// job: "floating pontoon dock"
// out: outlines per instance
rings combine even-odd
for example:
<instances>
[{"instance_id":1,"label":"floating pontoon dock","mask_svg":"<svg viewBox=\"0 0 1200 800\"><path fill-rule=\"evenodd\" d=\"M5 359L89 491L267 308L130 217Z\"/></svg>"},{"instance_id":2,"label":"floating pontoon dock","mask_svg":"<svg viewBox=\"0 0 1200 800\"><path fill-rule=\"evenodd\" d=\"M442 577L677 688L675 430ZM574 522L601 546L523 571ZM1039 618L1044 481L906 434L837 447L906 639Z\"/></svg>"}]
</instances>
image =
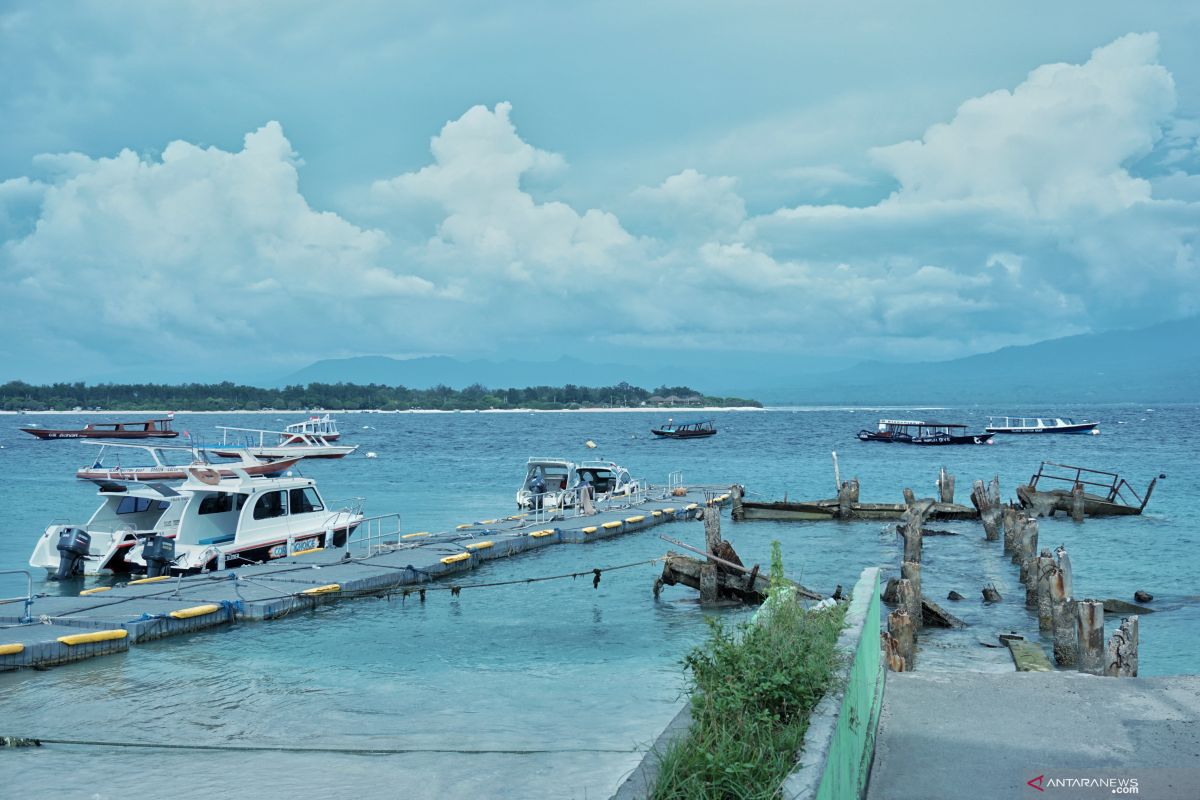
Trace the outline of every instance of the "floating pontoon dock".
<instances>
[{"instance_id":1,"label":"floating pontoon dock","mask_svg":"<svg viewBox=\"0 0 1200 800\"><path fill-rule=\"evenodd\" d=\"M676 496L670 490L655 486L636 497L611 499L590 516L578 515L575 509L547 510L463 524L450 531L382 534L365 523L347 547L302 552L264 564L183 577L140 578L112 587L96 586L72 597L35 595L30 609L25 598L0 600L0 671L22 667L43 667L127 650L130 645L245 620L267 621L340 599L418 590L434 581L467 573L483 562L559 543L581 544L691 518L704 506L723 506L730 501L730 487L695 486Z\"/></svg>"}]
</instances>

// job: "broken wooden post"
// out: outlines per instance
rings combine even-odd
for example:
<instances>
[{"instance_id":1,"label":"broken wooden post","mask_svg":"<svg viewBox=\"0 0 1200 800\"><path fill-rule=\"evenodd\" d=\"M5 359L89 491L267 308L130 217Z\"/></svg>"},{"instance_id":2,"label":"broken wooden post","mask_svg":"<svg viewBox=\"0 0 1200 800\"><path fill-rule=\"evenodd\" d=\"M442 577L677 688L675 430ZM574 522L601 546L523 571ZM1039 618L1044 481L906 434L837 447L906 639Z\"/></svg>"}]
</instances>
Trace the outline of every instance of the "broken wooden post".
<instances>
[{"instance_id":1,"label":"broken wooden post","mask_svg":"<svg viewBox=\"0 0 1200 800\"><path fill-rule=\"evenodd\" d=\"M706 563L700 566L699 580L700 604L711 604L716 602L718 598L718 589L717 566L715 563Z\"/></svg>"},{"instance_id":2,"label":"broken wooden post","mask_svg":"<svg viewBox=\"0 0 1200 800\"><path fill-rule=\"evenodd\" d=\"M731 488L731 498L732 502L731 509L731 520L741 520L743 517L743 507L744 487L740 485L734 484Z\"/></svg>"},{"instance_id":3,"label":"broken wooden post","mask_svg":"<svg viewBox=\"0 0 1200 800\"><path fill-rule=\"evenodd\" d=\"M988 485L987 497L992 508L999 510L1001 504L999 476L995 475L992 480Z\"/></svg>"},{"instance_id":4,"label":"broken wooden post","mask_svg":"<svg viewBox=\"0 0 1200 800\"><path fill-rule=\"evenodd\" d=\"M983 481L975 481L971 487L971 503L979 513L979 521L983 523L984 535L989 542L993 542L1000 538L1000 530L996 526L996 516L999 511L998 506L992 505L991 500L988 496L988 489L984 488Z\"/></svg>"},{"instance_id":5,"label":"broken wooden post","mask_svg":"<svg viewBox=\"0 0 1200 800\"><path fill-rule=\"evenodd\" d=\"M923 619L921 581L921 564L913 562L906 561L901 564L901 580L898 585L898 595L902 602L902 606L909 614L913 621L914 628L919 631L923 626ZM911 588L911 592L905 597L903 585L907 581Z\"/></svg>"},{"instance_id":6,"label":"broken wooden post","mask_svg":"<svg viewBox=\"0 0 1200 800\"><path fill-rule=\"evenodd\" d=\"M1078 649L1075 628L1075 603L1072 597L1073 587L1070 560L1064 548L1060 546L1056 551L1056 564L1051 571L1050 580L1051 606L1055 661L1061 667L1075 667L1078 657Z\"/></svg>"},{"instance_id":7,"label":"broken wooden post","mask_svg":"<svg viewBox=\"0 0 1200 800\"><path fill-rule=\"evenodd\" d=\"M1133 615L1123 619L1118 629L1109 640L1106 649L1106 663L1104 675L1114 677L1136 677L1138 673L1138 641L1139 615Z\"/></svg>"},{"instance_id":8,"label":"broken wooden post","mask_svg":"<svg viewBox=\"0 0 1200 800\"><path fill-rule=\"evenodd\" d=\"M888 631L895 641L897 653L903 662L903 671L911 671L915 666L915 648L916 638L912 618L903 608L899 608L888 615Z\"/></svg>"},{"instance_id":9,"label":"broken wooden post","mask_svg":"<svg viewBox=\"0 0 1200 800\"><path fill-rule=\"evenodd\" d=\"M922 526L933 505L933 500L925 499L910 507L901 518L901 530L904 540L904 552L902 560L916 563L920 563L922 550Z\"/></svg>"},{"instance_id":10,"label":"broken wooden post","mask_svg":"<svg viewBox=\"0 0 1200 800\"><path fill-rule=\"evenodd\" d=\"M706 549L708 553L717 553L721 543L720 526L720 512L719 507L714 506L705 510L704 517L704 525Z\"/></svg>"},{"instance_id":11,"label":"broken wooden post","mask_svg":"<svg viewBox=\"0 0 1200 800\"><path fill-rule=\"evenodd\" d=\"M1028 585L1032 571L1038 552L1038 527L1036 519L1027 519L1023 530L1021 543L1022 557L1020 563L1020 580L1022 584Z\"/></svg>"},{"instance_id":12,"label":"broken wooden post","mask_svg":"<svg viewBox=\"0 0 1200 800\"><path fill-rule=\"evenodd\" d=\"M1053 621L1051 597L1051 579L1052 571L1055 567L1055 562L1048 550L1043 550L1037 561L1036 602L1040 631L1053 631Z\"/></svg>"},{"instance_id":13,"label":"broken wooden post","mask_svg":"<svg viewBox=\"0 0 1200 800\"><path fill-rule=\"evenodd\" d=\"M887 631L880 631L882 658L890 671L899 672L905 671L905 665L903 657L899 653L897 640ZM889 617L889 626L891 621Z\"/></svg>"},{"instance_id":14,"label":"broken wooden post","mask_svg":"<svg viewBox=\"0 0 1200 800\"><path fill-rule=\"evenodd\" d=\"M1020 524L1019 521L1023 516L1022 512L1014 506L1006 506L1003 511L1002 517L1004 552L1011 554L1014 548L1014 538L1017 533Z\"/></svg>"},{"instance_id":15,"label":"broken wooden post","mask_svg":"<svg viewBox=\"0 0 1200 800\"><path fill-rule=\"evenodd\" d=\"M841 519L848 519L851 515L850 482L847 481L840 484L838 488L837 500L838 506L837 516Z\"/></svg>"},{"instance_id":16,"label":"broken wooden post","mask_svg":"<svg viewBox=\"0 0 1200 800\"><path fill-rule=\"evenodd\" d=\"M860 484L858 477L854 477L848 481L848 498L851 505L857 505L859 502Z\"/></svg>"},{"instance_id":17,"label":"broken wooden post","mask_svg":"<svg viewBox=\"0 0 1200 800\"><path fill-rule=\"evenodd\" d=\"M1103 602L1089 599L1079 601L1076 605L1076 629L1078 649L1078 671L1103 676L1105 667L1104 614Z\"/></svg>"},{"instance_id":18,"label":"broken wooden post","mask_svg":"<svg viewBox=\"0 0 1200 800\"><path fill-rule=\"evenodd\" d=\"M949 473L943 465L940 471L937 483L940 502L951 505L954 501L955 475Z\"/></svg>"},{"instance_id":19,"label":"broken wooden post","mask_svg":"<svg viewBox=\"0 0 1200 800\"><path fill-rule=\"evenodd\" d=\"M914 493L911 489L907 487L903 489L903 494L906 507L910 508L914 506L916 502Z\"/></svg>"},{"instance_id":20,"label":"broken wooden post","mask_svg":"<svg viewBox=\"0 0 1200 800\"><path fill-rule=\"evenodd\" d=\"M1077 481L1073 486L1071 492L1071 513L1072 519L1076 522L1084 522L1085 501L1083 485Z\"/></svg>"}]
</instances>

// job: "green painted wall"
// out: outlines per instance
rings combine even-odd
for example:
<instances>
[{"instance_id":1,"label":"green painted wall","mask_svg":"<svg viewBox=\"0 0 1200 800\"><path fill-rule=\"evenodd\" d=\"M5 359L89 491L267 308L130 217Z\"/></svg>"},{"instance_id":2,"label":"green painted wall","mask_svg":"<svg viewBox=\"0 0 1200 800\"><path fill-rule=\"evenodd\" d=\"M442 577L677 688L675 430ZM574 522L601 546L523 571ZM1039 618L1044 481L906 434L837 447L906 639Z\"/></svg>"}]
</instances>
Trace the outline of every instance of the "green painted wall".
<instances>
[{"instance_id":1,"label":"green painted wall","mask_svg":"<svg viewBox=\"0 0 1200 800\"><path fill-rule=\"evenodd\" d=\"M864 615L863 629L855 650L841 710L817 795L818 800L852 800L862 796L869 773L879 712L882 704L883 682L880 641L880 605L878 572L873 570L870 581L863 580L856 585L848 618L848 624L860 614Z\"/></svg>"}]
</instances>

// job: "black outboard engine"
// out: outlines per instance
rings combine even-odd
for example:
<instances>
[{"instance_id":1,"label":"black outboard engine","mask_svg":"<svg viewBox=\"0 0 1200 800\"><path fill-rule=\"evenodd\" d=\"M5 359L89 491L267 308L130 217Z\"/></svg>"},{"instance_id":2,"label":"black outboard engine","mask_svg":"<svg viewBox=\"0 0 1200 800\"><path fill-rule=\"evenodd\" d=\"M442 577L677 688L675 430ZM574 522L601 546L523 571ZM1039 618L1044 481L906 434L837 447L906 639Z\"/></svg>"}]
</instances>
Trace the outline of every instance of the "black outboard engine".
<instances>
[{"instance_id":1,"label":"black outboard engine","mask_svg":"<svg viewBox=\"0 0 1200 800\"><path fill-rule=\"evenodd\" d=\"M142 554L147 566L147 577L157 577L169 574L169 569L175 559L175 539L164 537L160 535L155 535L146 539L143 549Z\"/></svg>"},{"instance_id":2,"label":"black outboard engine","mask_svg":"<svg viewBox=\"0 0 1200 800\"><path fill-rule=\"evenodd\" d=\"M56 581L69 579L83 573L84 558L90 552L90 534L80 528L67 528L60 531L59 538L56 548L60 555L60 561L56 574L50 578Z\"/></svg>"}]
</instances>

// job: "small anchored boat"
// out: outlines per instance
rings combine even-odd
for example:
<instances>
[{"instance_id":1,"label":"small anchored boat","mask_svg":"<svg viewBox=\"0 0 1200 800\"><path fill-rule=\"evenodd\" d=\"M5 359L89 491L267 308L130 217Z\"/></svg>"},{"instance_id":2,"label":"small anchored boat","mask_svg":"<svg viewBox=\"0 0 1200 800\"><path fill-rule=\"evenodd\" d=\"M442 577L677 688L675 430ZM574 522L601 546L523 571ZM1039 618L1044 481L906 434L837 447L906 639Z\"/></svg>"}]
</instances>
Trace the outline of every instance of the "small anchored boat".
<instances>
[{"instance_id":1,"label":"small anchored boat","mask_svg":"<svg viewBox=\"0 0 1200 800\"><path fill-rule=\"evenodd\" d=\"M274 460L263 459L244 451L228 451L237 462L212 462L205 448L167 445L142 445L107 442L83 441L84 444L98 446L100 450L91 464L76 471L76 478L95 482L184 480L187 476L187 467L213 468L223 477L232 477L234 468L240 469L250 475L275 475L285 472L301 460L300 455ZM129 460L152 463L130 465Z\"/></svg>"},{"instance_id":2,"label":"small anchored boat","mask_svg":"<svg viewBox=\"0 0 1200 800\"><path fill-rule=\"evenodd\" d=\"M1028 483L1017 487L1016 492L1022 507L1033 511L1040 516L1053 516L1056 512L1073 513L1077 495L1083 504L1082 513L1087 516L1140 515L1146 506L1161 475L1151 480L1143 496L1138 494L1120 474L1043 461Z\"/></svg>"},{"instance_id":3,"label":"small anchored boat","mask_svg":"<svg viewBox=\"0 0 1200 800\"><path fill-rule=\"evenodd\" d=\"M862 430L856 436L862 441L896 443L930 446L970 444L988 444L995 433L971 434L967 433L967 425L954 423L880 419L876 431Z\"/></svg>"},{"instance_id":4,"label":"small anchored boat","mask_svg":"<svg viewBox=\"0 0 1200 800\"><path fill-rule=\"evenodd\" d=\"M221 444L208 448L214 454L224 457L239 457L239 453L244 452L259 458L274 459L291 457L308 458L341 458L356 451L358 446L332 444L324 437L318 434L218 426L223 433Z\"/></svg>"},{"instance_id":5,"label":"small anchored boat","mask_svg":"<svg viewBox=\"0 0 1200 800\"><path fill-rule=\"evenodd\" d=\"M651 429L652 434L661 438L682 439L702 438L715 435L717 431L713 420L700 420L676 422L670 418L666 424L658 428Z\"/></svg>"},{"instance_id":6,"label":"small anchored boat","mask_svg":"<svg viewBox=\"0 0 1200 800\"><path fill-rule=\"evenodd\" d=\"M19 429L42 440L65 439L93 439L97 438L112 439L174 438L179 436L178 432L172 429L173 415L166 418L131 422L87 423L83 429L66 430L50 429L27 426Z\"/></svg>"},{"instance_id":7,"label":"small anchored boat","mask_svg":"<svg viewBox=\"0 0 1200 800\"><path fill-rule=\"evenodd\" d=\"M286 426L284 431L290 434L307 434L321 437L327 442L333 442L339 439L341 435L337 428L336 423L328 413L323 416L313 416L304 421Z\"/></svg>"},{"instance_id":8,"label":"small anchored boat","mask_svg":"<svg viewBox=\"0 0 1200 800\"><path fill-rule=\"evenodd\" d=\"M612 462L592 461L577 463L562 459L533 457L528 460L525 477L516 494L517 507L523 509L572 507L580 502L582 490L590 484L593 500L630 496L642 488L640 480L632 477L628 470Z\"/></svg>"},{"instance_id":9,"label":"small anchored boat","mask_svg":"<svg viewBox=\"0 0 1200 800\"><path fill-rule=\"evenodd\" d=\"M1054 433L1075 434L1098 434L1098 422L1076 422L1069 418L1004 417L989 417L989 424L984 430L990 433L1019 434L1050 434Z\"/></svg>"}]
</instances>

